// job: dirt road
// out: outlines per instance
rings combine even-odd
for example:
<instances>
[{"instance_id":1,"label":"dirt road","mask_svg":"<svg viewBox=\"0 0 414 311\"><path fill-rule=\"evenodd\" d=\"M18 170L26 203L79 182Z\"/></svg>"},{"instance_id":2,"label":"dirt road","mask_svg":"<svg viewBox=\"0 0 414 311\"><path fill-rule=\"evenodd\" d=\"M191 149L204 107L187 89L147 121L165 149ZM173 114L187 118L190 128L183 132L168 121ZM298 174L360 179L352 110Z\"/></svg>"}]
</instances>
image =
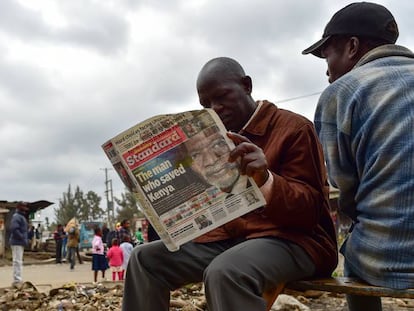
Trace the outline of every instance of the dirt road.
<instances>
[{"instance_id":1,"label":"dirt road","mask_svg":"<svg viewBox=\"0 0 414 311\"><path fill-rule=\"evenodd\" d=\"M52 288L61 286L64 284L73 282L76 283L91 283L93 280L93 273L90 262L85 262L81 264L76 263L75 268L72 272L67 263L58 264L53 263L45 264L24 265L22 274L23 278L23 281L29 281L38 287L39 290L48 290ZM12 281L12 266L2 266L0 269L0 288L10 287ZM106 270L107 277L110 277L110 271ZM101 274L99 273L98 278L98 282L101 281Z\"/></svg>"}]
</instances>

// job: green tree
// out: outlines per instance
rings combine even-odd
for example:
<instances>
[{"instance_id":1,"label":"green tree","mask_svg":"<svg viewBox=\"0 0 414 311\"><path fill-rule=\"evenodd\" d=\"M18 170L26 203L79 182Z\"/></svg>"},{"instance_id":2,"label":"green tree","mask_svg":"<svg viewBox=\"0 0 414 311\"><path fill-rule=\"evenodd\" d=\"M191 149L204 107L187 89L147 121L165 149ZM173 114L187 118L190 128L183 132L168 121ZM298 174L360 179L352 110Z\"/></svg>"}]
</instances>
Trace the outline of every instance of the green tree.
<instances>
[{"instance_id":1,"label":"green tree","mask_svg":"<svg viewBox=\"0 0 414 311\"><path fill-rule=\"evenodd\" d=\"M69 183L67 192L63 192L62 197L59 201L59 207L56 209L55 207L55 216L57 224L65 224L72 218L79 215L79 212L75 203L75 196L73 192L70 184Z\"/></svg>"},{"instance_id":2,"label":"green tree","mask_svg":"<svg viewBox=\"0 0 414 311\"><path fill-rule=\"evenodd\" d=\"M117 216L117 221L121 221L124 219L133 220L134 216L139 217L144 217L143 213L139 210L139 206L135 196L129 191L127 189L125 193L121 193L121 199L114 197L114 199L119 207L120 208L116 208Z\"/></svg>"},{"instance_id":3,"label":"green tree","mask_svg":"<svg viewBox=\"0 0 414 311\"><path fill-rule=\"evenodd\" d=\"M98 219L103 215L104 211L100 207L101 198L94 191L90 191L85 195L78 185L77 185L74 193L70 184L69 183L67 192L64 192L61 199L59 199L59 208L55 210L55 214L56 220L58 224L66 224L71 218L76 217L80 222L83 221L94 220Z\"/></svg>"},{"instance_id":4,"label":"green tree","mask_svg":"<svg viewBox=\"0 0 414 311\"><path fill-rule=\"evenodd\" d=\"M94 221L95 220L101 219L105 212L100 206L101 201L101 197L96 194L96 193L92 191L88 191L86 195L84 196L83 197L81 211L82 209L82 216L84 220Z\"/></svg>"}]
</instances>

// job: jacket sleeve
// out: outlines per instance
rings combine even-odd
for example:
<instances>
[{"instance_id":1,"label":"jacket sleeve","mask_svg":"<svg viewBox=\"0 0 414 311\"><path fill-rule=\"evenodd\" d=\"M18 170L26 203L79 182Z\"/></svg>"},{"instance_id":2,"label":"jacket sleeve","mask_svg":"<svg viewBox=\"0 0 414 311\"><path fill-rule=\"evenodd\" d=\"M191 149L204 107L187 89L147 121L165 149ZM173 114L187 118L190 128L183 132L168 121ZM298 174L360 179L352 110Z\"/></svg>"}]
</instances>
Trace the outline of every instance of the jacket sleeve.
<instances>
[{"instance_id":1,"label":"jacket sleeve","mask_svg":"<svg viewBox=\"0 0 414 311\"><path fill-rule=\"evenodd\" d=\"M352 141L351 128L364 130L363 126L365 121L359 117L354 115L354 111L358 111L357 102L354 95L354 89L342 81L338 81L335 85L332 85L322 93L315 114L315 127L321 141L322 141L328 169L331 184L341 190L339 200L339 208L352 219L356 220L356 203L355 198L360 182L358 174L358 166L354 154L357 145ZM358 153L363 155L362 149L369 147L364 144ZM370 138L379 145L381 140Z\"/></svg>"},{"instance_id":2,"label":"jacket sleeve","mask_svg":"<svg viewBox=\"0 0 414 311\"><path fill-rule=\"evenodd\" d=\"M328 188L326 170L323 157L322 149L312 123L309 122L284 139L282 145L277 145L277 148L281 148L282 152L276 152L277 156L272 156L270 168L273 178L272 188L270 198L265 209L265 214L272 219L274 223L281 227L285 227L302 231L311 231L318 225L320 213L323 204L328 204L329 186ZM276 153L273 149L272 153Z\"/></svg>"}]
</instances>

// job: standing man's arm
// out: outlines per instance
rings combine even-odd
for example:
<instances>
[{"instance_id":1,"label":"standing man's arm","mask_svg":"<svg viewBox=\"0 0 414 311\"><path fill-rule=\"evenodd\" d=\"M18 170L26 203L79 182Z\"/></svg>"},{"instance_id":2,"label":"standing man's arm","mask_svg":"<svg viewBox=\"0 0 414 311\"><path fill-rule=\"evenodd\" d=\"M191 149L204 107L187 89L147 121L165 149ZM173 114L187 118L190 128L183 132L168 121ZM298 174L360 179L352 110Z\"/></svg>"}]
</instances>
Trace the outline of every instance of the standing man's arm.
<instances>
[{"instance_id":1,"label":"standing man's arm","mask_svg":"<svg viewBox=\"0 0 414 311\"><path fill-rule=\"evenodd\" d=\"M13 221L12 219L10 231L13 232L14 238L23 241L27 241L29 237L25 236L24 237L26 231L23 230L22 226L24 226L27 224L23 221L20 220L22 219L16 216L13 216Z\"/></svg>"}]
</instances>

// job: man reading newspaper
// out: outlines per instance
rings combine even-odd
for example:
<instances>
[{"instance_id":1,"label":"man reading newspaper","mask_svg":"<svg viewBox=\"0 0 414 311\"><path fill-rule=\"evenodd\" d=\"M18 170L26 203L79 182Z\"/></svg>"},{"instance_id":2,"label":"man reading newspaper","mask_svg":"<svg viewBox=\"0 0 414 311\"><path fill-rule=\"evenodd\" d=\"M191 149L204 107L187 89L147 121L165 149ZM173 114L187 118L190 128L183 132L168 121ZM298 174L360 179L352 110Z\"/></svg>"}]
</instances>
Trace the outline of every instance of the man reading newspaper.
<instances>
[{"instance_id":1,"label":"man reading newspaper","mask_svg":"<svg viewBox=\"0 0 414 311\"><path fill-rule=\"evenodd\" d=\"M267 101L254 101L251 95L252 81L237 61L223 57L210 60L205 64L198 75L197 88L201 106L215 110L229 131L228 135L237 146L231 151L219 151L219 145L209 142L200 143L199 154L193 154L192 168L212 184L216 176L225 173L218 169L222 165L229 173L229 185L219 187L227 192L240 177L231 182L231 162L240 161L241 175L252 176L268 202L264 207L242 216L183 245L175 252L170 252L160 240L136 247L130 257L124 289L123 310L162 311L169 310L170 291L191 283L204 281L208 311L223 311L236 310L251 311L266 310L265 292L289 281L315 276L329 276L337 264L337 251L334 227L329 214L327 180L321 148L311 122L299 115L279 108ZM207 169L213 163L217 163L217 169ZM197 162L200 169L196 169Z\"/></svg>"}]
</instances>

